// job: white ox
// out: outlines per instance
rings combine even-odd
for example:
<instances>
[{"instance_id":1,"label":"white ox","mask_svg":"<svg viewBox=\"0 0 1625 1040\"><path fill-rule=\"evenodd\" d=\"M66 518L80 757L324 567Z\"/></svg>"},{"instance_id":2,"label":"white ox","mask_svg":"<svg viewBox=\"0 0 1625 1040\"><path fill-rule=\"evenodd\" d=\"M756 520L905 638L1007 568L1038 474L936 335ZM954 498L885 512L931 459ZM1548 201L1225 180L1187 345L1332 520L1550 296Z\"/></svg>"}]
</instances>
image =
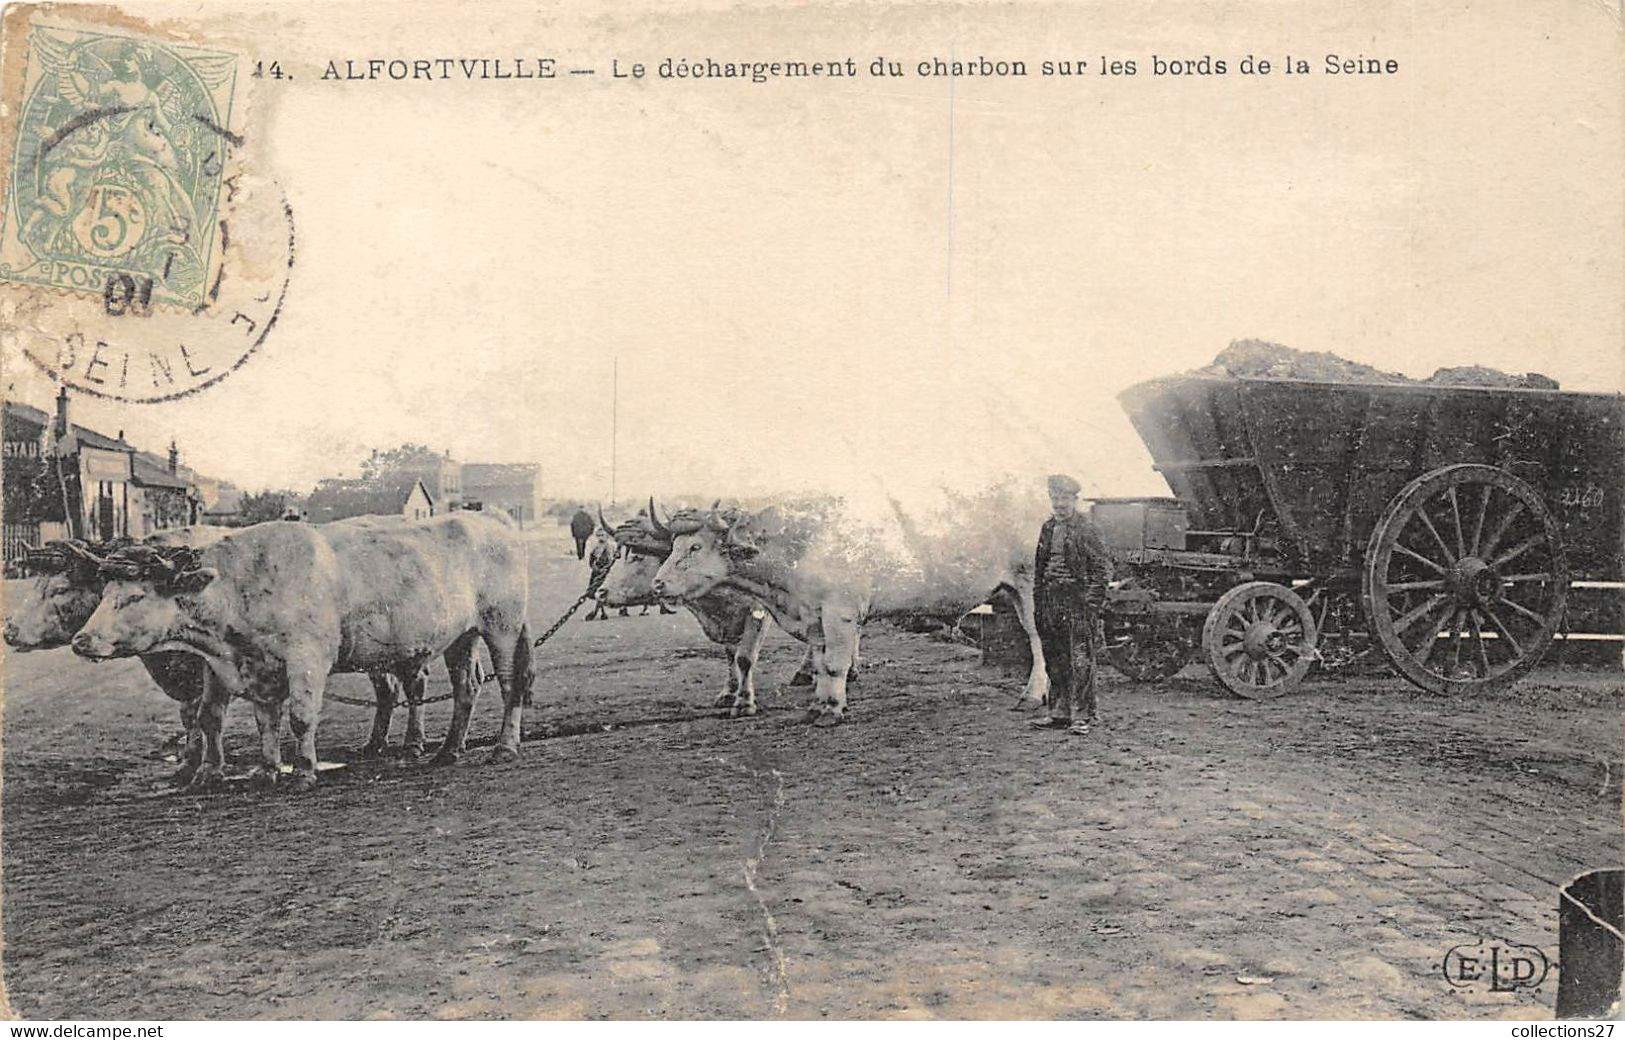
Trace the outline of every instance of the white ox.
<instances>
[{"instance_id":1,"label":"white ox","mask_svg":"<svg viewBox=\"0 0 1625 1040\"><path fill-rule=\"evenodd\" d=\"M713 702L716 707L728 707L734 717L755 716L758 711L754 679L755 669L766 633L767 609L754 597L723 584L683 602L709 640L725 647L730 668L724 689ZM674 535L668 523L654 519L657 510L651 499L647 512L612 529L599 513L600 525L618 543L619 555L601 589L607 605L617 607L659 602L653 586L660 567L671 554ZM813 649L810 643L790 686L814 684ZM855 682L858 671L856 661L848 672L848 682Z\"/></svg>"},{"instance_id":2,"label":"white ox","mask_svg":"<svg viewBox=\"0 0 1625 1040\"><path fill-rule=\"evenodd\" d=\"M815 658L815 700L808 717L834 724L844 718L848 669L854 659L861 627L868 619L889 614L937 613L958 616L1000 592L1012 597L1034 659L1024 695L1038 701L1048 696L1048 682L1034 618L1031 542L1015 523L996 525L964 540L924 537L897 507L910 558L900 561L884 549L870 531L861 530L826 513L786 511L775 507L754 514L722 509L673 518L674 547L653 582L658 596L686 601L724 587L760 600L783 628L810 644Z\"/></svg>"},{"instance_id":3,"label":"white ox","mask_svg":"<svg viewBox=\"0 0 1625 1040\"><path fill-rule=\"evenodd\" d=\"M315 731L327 675L338 672L387 672L410 682L434 656L444 655L457 703L437 761L451 761L462 750L477 689L468 679L475 641L484 639L502 690L505 712L493 760L509 760L517 755L524 702L532 680L527 618L527 560L513 525L491 514L457 513L417 523L318 529L295 522L253 526L198 550L137 547L113 553L105 565L111 577L94 613L71 642L76 653L96 659L178 650L202 656L213 675L208 702L201 722L218 720L229 697L242 697L253 703L261 739L261 780L274 783L280 768L280 712L286 703L296 744L294 785L308 788L316 779ZM218 770L220 763L206 761L202 769Z\"/></svg>"}]
</instances>

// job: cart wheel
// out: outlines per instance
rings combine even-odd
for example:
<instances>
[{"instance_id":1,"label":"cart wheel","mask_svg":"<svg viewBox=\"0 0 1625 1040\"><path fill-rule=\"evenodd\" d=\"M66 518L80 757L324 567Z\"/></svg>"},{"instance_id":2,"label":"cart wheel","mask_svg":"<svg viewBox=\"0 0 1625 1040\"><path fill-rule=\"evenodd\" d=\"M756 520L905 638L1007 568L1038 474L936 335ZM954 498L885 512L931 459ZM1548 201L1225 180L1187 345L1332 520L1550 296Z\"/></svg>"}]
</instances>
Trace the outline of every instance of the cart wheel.
<instances>
[{"instance_id":1,"label":"cart wheel","mask_svg":"<svg viewBox=\"0 0 1625 1040\"><path fill-rule=\"evenodd\" d=\"M1301 682L1315 658L1317 633L1310 609L1294 591L1277 583L1258 581L1239 585L1226 592L1209 612L1203 630L1203 645L1211 670L1228 691L1247 699L1270 699L1291 691Z\"/></svg>"},{"instance_id":2,"label":"cart wheel","mask_svg":"<svg viewBox=\"0 0 1625 1040\"><path fill-rule=\"evenodd\" d=\"M1557 525L1538 493L1528 483L1505 471L1485 465L1463 464L1438 469L1411 482L1394 499L1376 525L1366 552L1362 589L1370 629L1395 669L1416 685L1434 692L1469 692L1507 685L1535 667L1549 646L1563 615L1569 577Z\"/></svg>"},{"instance_id":3,"label":"cart wheel","mask_svg":"<svg viewBox=\"0 0 1625 1040\"><path fill-rule=\"evenodd\" d=\"M1183 668L1190 657L1191 643L1179 630L1170 627L1139 622L1116 623L1107 619L1107 655L1114 667L1127 678L1137 682L1156 682L1170 678Z\"/></svg>"}]
</instances>

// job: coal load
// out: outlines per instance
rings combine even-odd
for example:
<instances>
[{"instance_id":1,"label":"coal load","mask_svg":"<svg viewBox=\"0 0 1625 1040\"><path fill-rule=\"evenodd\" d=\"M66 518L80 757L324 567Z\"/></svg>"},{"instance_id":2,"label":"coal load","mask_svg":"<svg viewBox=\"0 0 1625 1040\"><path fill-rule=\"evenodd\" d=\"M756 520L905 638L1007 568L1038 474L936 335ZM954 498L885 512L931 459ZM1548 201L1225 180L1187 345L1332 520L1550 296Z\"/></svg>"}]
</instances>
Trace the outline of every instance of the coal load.
<instances>
[{"instance_id":1,"label":"coal load","mask_svg":"<svg viewBox=\"0 0 1625 1040\"><path fill-rule=\"evenodd\" d=\"M1441 368L1424 381L1346 359L1329 352L1309 352L1262 340L1245 339L1232 341L1209 365L1195 371L1194 375L1239 378L1291 379L1343 383L1375 383L1557 390L1558 382L1540 373L1512 374L1480 365Z\"/></svg>"}]
</instances>

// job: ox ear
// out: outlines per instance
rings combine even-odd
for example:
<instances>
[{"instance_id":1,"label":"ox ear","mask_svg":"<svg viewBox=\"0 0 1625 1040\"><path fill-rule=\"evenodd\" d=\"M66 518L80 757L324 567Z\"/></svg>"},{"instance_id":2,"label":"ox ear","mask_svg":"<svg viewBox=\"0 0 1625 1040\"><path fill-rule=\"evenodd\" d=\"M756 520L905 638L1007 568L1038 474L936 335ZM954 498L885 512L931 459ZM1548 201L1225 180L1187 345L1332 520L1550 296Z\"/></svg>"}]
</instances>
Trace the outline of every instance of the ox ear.
<instances>
[{"instance_id":1,"label":"ox ear","mask_svg":"<svg viewBox=\"0 0 1625 1040\"><path fill-rule=\"evenodd\" d=\"M722 540L722 550L729 557L735 559L749 559L760 553L760 547L750 542L739 539L737 531L737 525L729 525Z\"/></svg>"},{"instance_id":2,"label":"ox ear","mask_svg":"<svg viewBox=\"0 0 1625 1040\"><path fill-rule=\"evenodd\" d=\"M202 591L217 577L218 573L216 569L207 567L201 567L179 573L169 582L169 588L178 594L195 594Z\"/></svg>"}]
</instances>

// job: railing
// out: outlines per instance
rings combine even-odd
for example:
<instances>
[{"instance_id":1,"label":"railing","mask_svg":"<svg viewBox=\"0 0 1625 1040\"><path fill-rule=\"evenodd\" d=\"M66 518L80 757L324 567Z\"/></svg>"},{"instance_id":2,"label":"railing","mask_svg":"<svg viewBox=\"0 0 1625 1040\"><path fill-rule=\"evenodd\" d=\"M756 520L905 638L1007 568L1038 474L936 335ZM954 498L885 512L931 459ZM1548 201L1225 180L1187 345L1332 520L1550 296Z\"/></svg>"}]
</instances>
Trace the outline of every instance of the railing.
<instances>
[{"instance_id":1,"label":"railing","mask_svg":"<svg viewBox=\"0 0 1625 1040\"><path fill-rule=\"evenodd\" d=\"M6 576L14 576L27 546L40 544L40 528L38 523L4 523L3 528L3 552L4 572Z\"/></svg>"}]
</instances>

